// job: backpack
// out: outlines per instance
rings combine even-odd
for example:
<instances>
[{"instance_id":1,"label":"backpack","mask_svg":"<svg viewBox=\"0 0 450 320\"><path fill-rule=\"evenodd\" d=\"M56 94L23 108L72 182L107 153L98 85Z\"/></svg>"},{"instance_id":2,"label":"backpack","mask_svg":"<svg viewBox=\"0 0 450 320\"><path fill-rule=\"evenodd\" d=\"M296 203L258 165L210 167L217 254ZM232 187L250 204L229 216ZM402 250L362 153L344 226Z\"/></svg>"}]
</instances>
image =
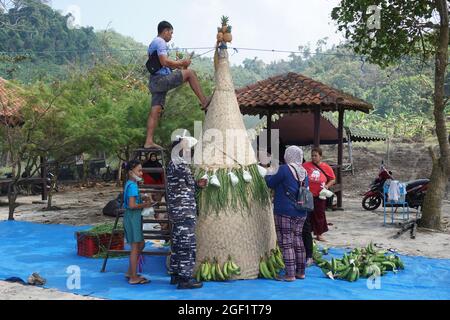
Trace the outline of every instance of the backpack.
<instances>
[{"instance_id":1,"label":"backpack","mask_svg":"<svg viewBox=\"0 0 450 320\"><path fill-rule=\"evenodd\" d=\"M285 194L291 201L294 205L295 209L299 211L312 212L314 209L314 199L312 194L306 186L304 182L300 182L300 180L297 171L293 168L297 178L299 188L297 194L298 195L294 195L288 191L288 189L284 184Z\"/></svg>"},{"instance_id":2,"label":"backpack","mask_svg":"<svg viewBox=\"0 0 450 320\"><path fill-rule=\"evenodd\" d=\"M120 209L122 207L123 195L121 192L117 197L116 199L109 201L103 209L103 211L102 209L103 215L114 217L116 217L116 210Z\"/></svg>"},{"instance_id":3,"label":"backpack","mask_svg":"<svg viewBox=\"0 0 450 320\"><path fill-rule=\"evenodd\" d=\"M153 75L157 72L162 69L162 66L159 59L157 52L157 50L155 50L149 57L148 61L146 63L146 67L152 76Z\"/></svg>"}]
</instances>

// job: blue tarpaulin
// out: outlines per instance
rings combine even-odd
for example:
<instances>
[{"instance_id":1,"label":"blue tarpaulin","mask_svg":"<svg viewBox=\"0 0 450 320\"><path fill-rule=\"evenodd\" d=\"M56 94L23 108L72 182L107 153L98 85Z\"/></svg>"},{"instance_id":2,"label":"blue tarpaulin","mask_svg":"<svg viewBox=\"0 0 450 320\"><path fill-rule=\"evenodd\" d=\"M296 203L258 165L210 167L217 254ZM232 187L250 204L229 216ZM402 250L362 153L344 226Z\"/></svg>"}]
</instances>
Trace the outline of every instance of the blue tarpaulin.
<instances>
[{"instance_id":1,"label":"blue tarpaulin","mask_svg":"<svg viewBox=\"0 0 450 320\"><path fill-rule=\"evenodd\" d=\"M144 274L152 280L151 284L134 286L129 285L123 276L128 267L128 258L110 259L105 273L100 272L103 260L85 258L77 256L75 232L89 228L60 225L45 225L23 222L0 222L0 281L12 277L19 277L25 280L32 272L37 272L47 280L45 287L76 294L116 300L127 299L172 300L211 300L215 299L234 300L263 300L267 299L280 300L334 299L338 300L385 299L389 300L410 299L435 299L446 300L450 299L450 260L419 257L401 256L407 268L397 274L391 273L381 278L380 286L368 286L366 278L354 283L338 280L334 281L325 277L318 267L307 268L307 279L290 283L267 280L235 281L219 283L206 283L202 289L190 290L178 290L169 284L170 279L165 268L165 257L145 257ZM73 272L79 268L80 272L80 289L74 288ZM342 256L344 251L340 249L330 249L329 260L333 256Z\"/></svg>"}]
</instances>

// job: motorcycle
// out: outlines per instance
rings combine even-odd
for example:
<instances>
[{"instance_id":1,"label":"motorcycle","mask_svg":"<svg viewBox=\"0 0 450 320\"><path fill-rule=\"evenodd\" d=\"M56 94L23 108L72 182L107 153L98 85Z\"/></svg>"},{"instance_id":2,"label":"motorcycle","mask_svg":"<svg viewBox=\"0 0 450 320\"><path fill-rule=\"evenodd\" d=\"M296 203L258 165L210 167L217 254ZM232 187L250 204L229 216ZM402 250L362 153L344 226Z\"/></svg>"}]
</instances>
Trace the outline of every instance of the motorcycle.
<instances>
[{"instance_id":1,"label":"motorcycle","mask_svg":"<svg viewBox=\"0 0 450 320\"><path fill-rule=\"evenodd\" d=\"M47 173L46 184L47 192L51 191L52 190L55 192L59 192L59 188L54 174L50 172ZM33 184L31 190L31 191L33 195L37 195L42 193L42 189L43 185L41 184Z\"/></svg>"},{"instance_id":2,"label":"motorcycle","mask_svg":"<svg viewBox=\"0 0 450 320\"><path fill-rule=\"evenodd\" d=\"M364 194L364 197L362 201L362 205L365 210L369 211L373 211L379 208L383 203L384 199L383 195L385 182L388 180L393 180L392 172L387 170L382 163L378 177L374 180L370 186L370 190ZM418 209L422 207L423 203L430 181L429 179L420 179L412 181L406 183L406 201L409 207L414 209Z\"/></svg>"}]
</instances>

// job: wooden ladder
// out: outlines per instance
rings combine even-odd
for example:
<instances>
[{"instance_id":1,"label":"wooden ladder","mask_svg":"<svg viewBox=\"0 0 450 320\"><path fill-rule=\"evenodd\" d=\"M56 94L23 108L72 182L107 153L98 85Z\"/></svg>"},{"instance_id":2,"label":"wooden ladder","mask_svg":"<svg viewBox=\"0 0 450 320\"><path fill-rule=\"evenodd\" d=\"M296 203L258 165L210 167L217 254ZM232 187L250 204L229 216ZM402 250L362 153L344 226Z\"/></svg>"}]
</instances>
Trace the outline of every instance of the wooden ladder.
<instances>
[{"instance_id":1,"label":"wooden ladder","mask_svg":"<svg viewBox=\"0 0 450 320\"><path fill-rule=\"evenodd\" d=\"M167 177L165 172L166 164L163 149L136 149L134 155L134 159L144 162L148 158L149 154L154 153L158 155L161 160L162 168L143 168L143 173L160 173L164 177L162 185L141 185L139 188L141 193L159 194L163 196L164 202L159 201L154 208L156 213L164 213L168 214L167 201ZM172 225L168 219L161 220L159 219L147 217L142 217L142 225L149 224L166 224L169 226L168 231L164 230L143 230L144 240L160 240L171 241L171 237ZM117 228L120 218L122 218L126 210L124 209L118 209L116 212L116 217L108 247L101 271L105 273L107 262L111 254L130 254L130 250L111 250L114 235L123 232L123 230ZM143 250L142 254L152 256L170 256L170 250L162 251L147 251ZM122 175L125 177L128 175Z\"/></svg>"}]
</instances>

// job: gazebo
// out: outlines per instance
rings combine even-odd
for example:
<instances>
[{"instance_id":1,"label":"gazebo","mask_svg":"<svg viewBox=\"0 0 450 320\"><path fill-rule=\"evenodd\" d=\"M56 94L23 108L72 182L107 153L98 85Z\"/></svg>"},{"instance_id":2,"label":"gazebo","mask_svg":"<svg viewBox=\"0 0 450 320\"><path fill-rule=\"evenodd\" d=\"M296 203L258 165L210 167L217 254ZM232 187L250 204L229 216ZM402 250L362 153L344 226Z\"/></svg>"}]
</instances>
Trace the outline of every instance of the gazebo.
<instances>
[{"instance_id":1,"label":"gazebo","mask_svg":"<svg viewBox=\"0 0 450 320\"><path fill-rule=\"evenodd\" d=\"M289 117L299 113L311 113L311 119L309 129L312 133L313 141L311 141L314 146L320 146L322 133L322 112L338 112L338 163L335 168L337 179L337 183L333 189L337 196L337 207L342 209L342 194L343 190L342 181L343 155L344 133L344 115L346 110L368 113L373 109L372 105L360 99L307 77L296 73L288 73L263 80L235 91L236 92L241 112L245 115L256 115L261 118L267 116L267 141L271 141L271 131L274 127L272 122L272 118L274 114L283 115L283 119L289 119Z\"/></svg>"},{"instance_id":2,"label":"gazebo","mask_svg":"<svg viewBox=\"0 0 450 320\"><path fill-rule=\"evenodd\" d=\"M21 88L0 77L0 126L21 127L24 123L21 114L21 110L25 102L20 96ZM48 194L46 183L47 169L46 160L44 157L40 157L40 178L35 178L31 177L25 178L20 178L18 182L25 183L29 183L42 184L42 200L47 200L47 192ZM5 185L9 186L13 181L15 179L0 179L0 186Z\"/></svg>"}]
</instances>

